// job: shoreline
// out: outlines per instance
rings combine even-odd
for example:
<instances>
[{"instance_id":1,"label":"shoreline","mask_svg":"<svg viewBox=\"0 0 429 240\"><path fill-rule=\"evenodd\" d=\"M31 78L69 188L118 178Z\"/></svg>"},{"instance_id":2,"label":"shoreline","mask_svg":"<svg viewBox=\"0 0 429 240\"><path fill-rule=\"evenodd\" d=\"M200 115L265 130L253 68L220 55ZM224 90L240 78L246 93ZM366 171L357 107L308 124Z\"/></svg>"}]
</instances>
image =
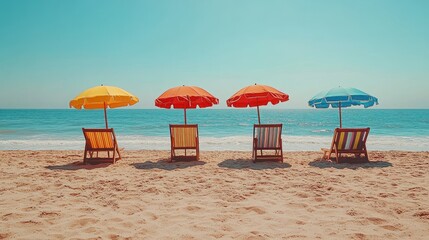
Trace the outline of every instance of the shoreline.
<instances>
[{"instance_id":1,"label":"shoreline","mask_svg":"<svg viewBox=\"0 0 429 240\"><path fill-rule=\"evenodd\" d=\"M251 163L251 151L201 151L201 160L197 162L166 162L170 155L169 150L126 150L121 152L123 159L114 164L82 165L83 150L0 150L0 239L76 238L131 239L147 238L164 239L254 239L425 239L429 233L429 183L429 151L369 151L369 163L350 164L346 163L338 164L319 160L322 154L318 151L285 151L284 163L270 162Z\"/></svg>"},{"instance_id":2,"label":"shoreline","mask_svg":"<svg viewBox=\"0 0 429 240\"><path fill-rule=\"evenodd\" d=\"M33 150L37 151L60 150L79 150L84 149L85 141L82 135L72 137L54 138L19 139L9 140L0 140L0 151L7 150ZM417 136L413 137L407 137L370 135L367 141L368 150L373 151L408 151L419 152L429 149L429 136L421 137ZM200 141L200 149L204 151L251 151L252 147L251 142L252 135L240 136L218 137L213 137L201 136ZM170 149L170 136L165 136L121 135L116 137L120 148L128 150L159 150L164 151ZM332 135L326 136L295 136L282 134L284 151L319 151L320 149L329 147L332 141Z\"/></svg>"}]
</instances>

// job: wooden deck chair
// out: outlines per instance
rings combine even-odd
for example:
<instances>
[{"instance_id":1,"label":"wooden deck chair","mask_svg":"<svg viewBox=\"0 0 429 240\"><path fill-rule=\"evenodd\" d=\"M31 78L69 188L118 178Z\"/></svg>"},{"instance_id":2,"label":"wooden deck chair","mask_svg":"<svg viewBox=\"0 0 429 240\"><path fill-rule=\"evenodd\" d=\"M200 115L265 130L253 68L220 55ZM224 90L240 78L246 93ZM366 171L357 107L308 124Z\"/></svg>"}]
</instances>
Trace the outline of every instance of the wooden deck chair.
<instances>
[{"instance_id":1,"label":"wooden deck chair","mask_svg":"<svg viewBox=\"0 0 429 240\"><path fill-rule=\"evenodd\" d=\"M82 128L83 133L86 141L84 155L84 164L91 163L110 162L114 163L121 158L121 157L116 139L113 129L88 129ZM103 157L99 157L99 152L105 152L107 156Z\"/></svg>"},{"instance_id":2,"label":"wooden deck chair","mask_svg":"<svg viewBox=\"0 0 429 240\"><path fill-rule=\"evenodd\" d=\"M199 160L199 145L198 128L198 124L176 125L170 124L171 151L171 161L176 160ZM176 150L184 150L184 155L180 156L176 154ZM187 150L191 150L195 151L195 155L187 155Z\"/></svg>"},{"instance_id":3,"label":"wooden deck chair","mask_svg":"<svg viewBox=\"0 0 429 240\"><path fill-rule=\"evenodd\" d=\"M253 131L253 161L262 160L275 160L283 162L282 137L281 139L282 128L282 124L255 124ZM263 153L267 151L271 153L265 154Z\"/></svg>"},{"instance_id":4,"label":"wooden deck chair","mask_svg":"<svg viewBox=\"0 0 429 240\"><path fill-rule=\"evenodd\" d=\"M354 154L358 159L363 153L365 161L369 161L368 157L366 145L366 141L370 130L370 128L336 128L334 132L333 140L329 149L322 148L323 154L323 159L330 159L332 153L334 152L337 163L338 163L341 157L341 154Z\"/></svg>"}]
</instances>

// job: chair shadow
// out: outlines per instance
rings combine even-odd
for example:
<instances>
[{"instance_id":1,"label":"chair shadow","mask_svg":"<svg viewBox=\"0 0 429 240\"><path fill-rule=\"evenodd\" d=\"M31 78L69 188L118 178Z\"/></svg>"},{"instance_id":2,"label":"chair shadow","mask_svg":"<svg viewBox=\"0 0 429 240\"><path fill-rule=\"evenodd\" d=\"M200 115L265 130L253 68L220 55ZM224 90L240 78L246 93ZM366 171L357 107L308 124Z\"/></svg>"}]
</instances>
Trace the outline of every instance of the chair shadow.
<instances>
[{"instance_id":1,"label":"chair shadow","mask_svg":"<svg viewBox=\"0 0 429 240\"><path fill-rule=\"evenodd\" d=\"M129 165L133 166L137 169L148 170L152 169L156 169L169 170L169 171L177 169L183 169L191 167L204 165L207 163L203 161L184 161L186 160L180 161L176 161L170 162L170 160L168 159L161 159L153 161L148 161L141 163L134 163Z\"/></svg>"},{"instance_id":2,"label":"chair shadow","mask_svg":"<svg viewBox=\"0 0 429 240\"><path fill-rule=\"evenodd\" d=\"M262 161L252 162L252 160L248 159L228 159L219 163L218 166L223 168L240 169L265 170L264 169L290 168L292 166L288 163L271 161Z\"/></svg>"},{"instance_id":3,"label":"chair shadow","mask_svg":"<svg viewBox=\"0 0 429 240\"><path fill-rule=\"evenodd\" d=\"M112 164L113 163L108 163L90 164L85 164L81 161L75 161L77 162L68 163L70 164L51 166L46 166L45 168L52 170L78 170L83 169L90 170L100 168L105 168Z\"/></svg>"},{"instance_id":4,"label":"chair shadow","mask_svg":"<svg viewBox=\"0 0 429 240\"><path fill-rule=\"evenodd\" d=\"M360 168L381 168L392 167L393 165L392 163L384 161L365 161L353 159L344 159L339 162L341 163L336 163L334 159L333 161L318 158L313 161L309 163L309 166L321 168L326 168L347 169L355 169L353 170Z\"/></svg>"}]
</instances>

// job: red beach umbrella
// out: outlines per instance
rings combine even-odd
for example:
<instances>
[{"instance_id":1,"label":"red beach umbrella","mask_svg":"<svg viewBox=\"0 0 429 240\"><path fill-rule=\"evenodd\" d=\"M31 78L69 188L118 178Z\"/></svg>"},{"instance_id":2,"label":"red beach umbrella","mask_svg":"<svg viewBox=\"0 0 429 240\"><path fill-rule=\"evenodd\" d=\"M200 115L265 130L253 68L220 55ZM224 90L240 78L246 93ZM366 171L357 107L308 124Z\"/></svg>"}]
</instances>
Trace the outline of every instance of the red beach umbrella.
<instances>
[{"instance_id":1,"label":"red beach umbrella","mask_svg":"<svg viewBox=\"0 0 429 240\"><path fill-rule=\"evenodd\" d=\"M219 99L215 97L205 90L199 87L195 86L184 86L184 85L168 89L155 100L155 106L162 108L170 109L172 107L176 109L184 109L184 118L185 124L187 123L186 114L186 109L194 109L198 107L201 108L211 107L212 106L219 103Z\"/></svg>"},{"instance_id":2,"label":"red beach umbrella","mask_svg":"<svg viewBox=\"0 0 429 240\"><path fill-rule=\"evenodd\" d=\"M273 105L290 100L289 99L289 95L282 92L270 86L254 84L243 88L238 91L226 101L228 107L244 108L247 107L257 107L258 117L258 121L260 125L260 119L259 106L264 106L270 103Z\"/></svg>"}]
</instances>

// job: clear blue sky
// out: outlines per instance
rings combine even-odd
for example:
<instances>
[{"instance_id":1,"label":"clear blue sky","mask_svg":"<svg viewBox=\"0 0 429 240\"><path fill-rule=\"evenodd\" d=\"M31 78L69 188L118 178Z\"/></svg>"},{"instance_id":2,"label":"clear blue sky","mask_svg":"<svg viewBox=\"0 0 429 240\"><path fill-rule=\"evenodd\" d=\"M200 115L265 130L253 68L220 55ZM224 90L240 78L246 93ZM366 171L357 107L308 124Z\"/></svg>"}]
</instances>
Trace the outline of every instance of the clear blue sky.
<instances>
[{"instance_id":1,"label":"clear blue sky","mask_svg":"<svg viewBox=\"0 0 429 240\"><path fill-rule=\"evenodd\" d=\"M225 100L241 88L254 83L270 85L290 95L290 101L274 106L280 108L307 108L307 101L319 91L338 86L358 88L379 98L380 104L377 108L429 108L429 1L421 0L349 0L325 1L313 0L256 0L191 0L116 1L102 0L36 0L0 0L0 108L68 108L68 102L83 90L100 84L119 86L138 96L141 100L133 108L154 108L154 99L167 89L179 85L196 85L204 88L220 99L220 108L226 107Z\"/></svg>"}]
</instances>

